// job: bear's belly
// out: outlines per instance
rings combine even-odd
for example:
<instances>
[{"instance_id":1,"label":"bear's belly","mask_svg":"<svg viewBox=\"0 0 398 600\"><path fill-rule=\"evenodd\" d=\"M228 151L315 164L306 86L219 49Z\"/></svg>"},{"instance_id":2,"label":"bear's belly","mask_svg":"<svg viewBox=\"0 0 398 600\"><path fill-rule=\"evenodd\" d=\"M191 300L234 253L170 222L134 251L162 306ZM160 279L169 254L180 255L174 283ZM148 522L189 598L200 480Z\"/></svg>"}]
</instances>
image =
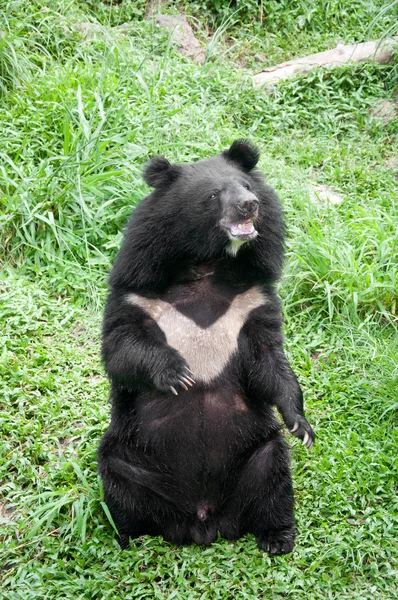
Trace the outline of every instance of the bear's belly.
<instances>
[{"instance_id":1,"label":"bear's belly","mask_svg":"<svg viewBox=\"0 0 398 600\"><path fill-rule=\"evenodd\" d=\"M266 298L258 288L254 287L241 294L236 295L222 315L212 322L211 313L218 310L215 299L211 297L198 300L197 311L209 313L209 325L205 327L198 325L196 321L180 311L176 306L161 299L151 299L135 294L128 294L128 301L143 308L152 319L154 319L165 335L168 344L178 350L189 365L194 375L195 380L208 383L221 374L238 348L238 338L242 327L247 319L250 312L265 303ZM196 308L191 299L190 310L194 313Z\"/></svg>"},{"instance_id":2,"label":"bear's belly","mask_svg":"<svg viewBox=\"0 0 398 600\"><path fill-rule=\"evenodd\" d=\"M207 480L217 476L221 480L228 472L229 466L266 438L269 430L278 428L271 413L261 415L250 407L241 391L230 386L220 390L207 385L196 384L189 392L180 391L178 398L146 392L135 398L135 403L137 428L134 437L134 452L142 451L147 461L152 459L156 465L160 459L170 473L177 479L183 474L183 479L190 482L191 487L196 482L202 482L205 472Z\"/></svg>"}]
</instances>

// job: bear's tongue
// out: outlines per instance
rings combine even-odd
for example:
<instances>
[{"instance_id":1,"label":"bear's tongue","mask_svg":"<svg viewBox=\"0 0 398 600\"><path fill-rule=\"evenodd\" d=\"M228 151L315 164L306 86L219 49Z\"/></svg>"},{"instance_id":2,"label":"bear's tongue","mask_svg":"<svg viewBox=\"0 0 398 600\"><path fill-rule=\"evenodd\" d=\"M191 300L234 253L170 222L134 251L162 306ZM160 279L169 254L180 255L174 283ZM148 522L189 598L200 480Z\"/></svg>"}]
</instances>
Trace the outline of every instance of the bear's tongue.
<instances>
[{"instance_id":1,"label":"bear's tongue","mask_svg":"<svg viewBox=\"0 0 398 600\"><path fill-rule=\"evenodd\" d=\"M245 235L252 234L254 231L254 226L252 221L245 221L247 222L236 223L232 223L230 226L230 231L232 235L237 236L244 234Z\"/></svg>"}]
</instances>

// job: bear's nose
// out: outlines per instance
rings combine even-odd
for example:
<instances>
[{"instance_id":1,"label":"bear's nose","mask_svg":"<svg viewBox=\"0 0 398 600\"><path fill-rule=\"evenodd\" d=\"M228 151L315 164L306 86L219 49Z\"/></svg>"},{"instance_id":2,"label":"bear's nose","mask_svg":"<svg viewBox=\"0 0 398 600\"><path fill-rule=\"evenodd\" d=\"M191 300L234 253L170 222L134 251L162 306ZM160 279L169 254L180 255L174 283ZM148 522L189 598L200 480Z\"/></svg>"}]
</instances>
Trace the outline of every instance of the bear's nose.
<instances>
[{"instance_id":1,"label":"bear's nose","mask_svg":"<svg viewBox=\"0 0 398 600\"><path fill-rule=\"evenodd\" d=\"M237 207L240 213L246 217L251 217L256 216L259 204L258 199L254 195L250 195L243 198L238 201L238 205Z\"/></svg>"}]
</instances>

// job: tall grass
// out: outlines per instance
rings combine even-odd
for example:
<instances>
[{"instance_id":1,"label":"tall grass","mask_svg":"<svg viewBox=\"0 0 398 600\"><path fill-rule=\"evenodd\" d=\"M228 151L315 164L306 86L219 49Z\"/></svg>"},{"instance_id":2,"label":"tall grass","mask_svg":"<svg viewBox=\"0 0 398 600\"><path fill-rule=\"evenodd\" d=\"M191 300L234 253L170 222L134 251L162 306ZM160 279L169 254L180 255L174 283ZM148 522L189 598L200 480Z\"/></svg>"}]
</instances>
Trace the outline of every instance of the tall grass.
<instances>
[{"instance_id":1,"label":"tall grass","mask_svg":"<svg viewBox=\"0 0 398 600\"><path fill-rule=\"evenodd\" d=\"M397 250L397 219L386 211L377 207L367 209L346 199L347 206L323 208L315 207L309 203L300 209L308 218L292 224L285 285L289 292L290 303L303 309L310 306L313 311L315 306L318 312L326 314L331 322L335 319L336 315L346 315L352 322L357 322L359 317L380 317L392 322L397 320L397 305L398 275L396 262Z\"/></svg>"},{"instance_id":2,"label":"tall grass","mask_svg":"<svg viewBox=\"0 0 398 600\"><path fill-rule=\"evenodd\" d=\"M229 144L234 137L249 135L263 150L262 166L280 193L285 204L291 238L285 288L292 306L302 307L304 298L310 307L325 310L330 319L341 313L395 318L397 270L395 256L396 188L393 174L382 166L391 151L398 121L385 125L372 118L368 109L382 98L391 98L395 91L389 79L395 65L350 67L328 72L322 70L280 85L269 94L253 91L247 74L236 72L220 61L209 62L202 68L175 54L168 37L149 22L132 21L124 31L106 24L89 40L76 29L76 22L94 18L83 14L81 5L58 0L56 4L41 1L38 7L20 2L8 3L3 16L3 87L6 92L0 105L1 246L11 264L22 266L34 277L49 278L54 293L69 293L85 303L102 288L129 213L146 191L140 173L143 164L152 153L165 153L171 160L190 161L212 154ZM317 180L337 187L347 198L341 207L323 211L299 199L306 198L305 182L310 170Z\"/></svg>"}]
</instances>

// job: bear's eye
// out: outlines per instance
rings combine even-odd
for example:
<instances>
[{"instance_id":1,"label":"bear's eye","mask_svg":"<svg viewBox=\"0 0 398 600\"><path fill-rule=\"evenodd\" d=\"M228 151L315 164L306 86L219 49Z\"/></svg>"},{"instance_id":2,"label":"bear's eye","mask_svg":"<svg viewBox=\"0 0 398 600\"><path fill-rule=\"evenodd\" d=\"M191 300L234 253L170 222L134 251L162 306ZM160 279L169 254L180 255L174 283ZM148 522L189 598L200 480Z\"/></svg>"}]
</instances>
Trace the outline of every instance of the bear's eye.
<instances>
[{"instance_id":1,"label":"bear's eye","mask_svg":"<svg viewBox=\"0 0 398 600\"><path fill-rule=\"evenodd\" d=\"M218 192L212 192L209 196L209 200L213 200L216 199L218 194L216 193Z\"/></svg>"},{"instance_id":2,"label":"bear's eye","mask_svg":"<svg viewBox=\"0 0 398 600\"><path fill-rule=\"evenodd\" d=\"M243 186L245 189L250 190L250 185L248 183L244 183Z\"/></svg>"}]
</instances>

